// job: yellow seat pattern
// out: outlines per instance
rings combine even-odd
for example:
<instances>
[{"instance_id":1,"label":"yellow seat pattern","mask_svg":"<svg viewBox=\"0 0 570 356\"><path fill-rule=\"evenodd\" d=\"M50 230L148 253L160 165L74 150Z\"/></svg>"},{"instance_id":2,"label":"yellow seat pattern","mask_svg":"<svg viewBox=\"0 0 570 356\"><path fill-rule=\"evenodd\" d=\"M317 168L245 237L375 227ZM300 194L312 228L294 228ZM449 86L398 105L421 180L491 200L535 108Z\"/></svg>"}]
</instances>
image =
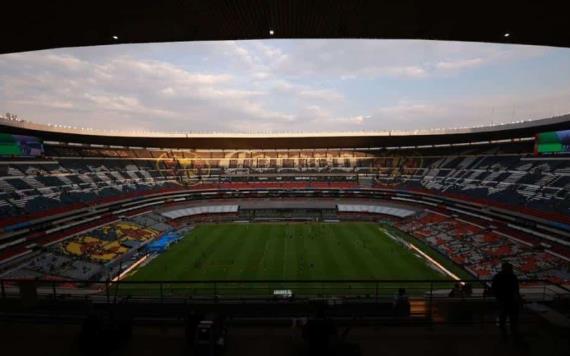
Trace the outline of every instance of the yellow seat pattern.
<instances>
[{"instance_id":1,"label":"yellow seat pattern","mask_svg":"<svg viewBox=\"0 0 570 356\"><path fill-rule=\"evenodd\" d=\"M107 263L128 252L129 248L123 245L126 240L144 242L154 239L159 236L160 232L150 228L146 228L130 222L120 222L114 224L108 225L86 234L73 238L62 243L61 248L65 253L90 259L95 262L100 262ZM116 239L111 241L102 239L96 236L108 236L108 238L116 237Z\"/></svg>"}]
</instances>

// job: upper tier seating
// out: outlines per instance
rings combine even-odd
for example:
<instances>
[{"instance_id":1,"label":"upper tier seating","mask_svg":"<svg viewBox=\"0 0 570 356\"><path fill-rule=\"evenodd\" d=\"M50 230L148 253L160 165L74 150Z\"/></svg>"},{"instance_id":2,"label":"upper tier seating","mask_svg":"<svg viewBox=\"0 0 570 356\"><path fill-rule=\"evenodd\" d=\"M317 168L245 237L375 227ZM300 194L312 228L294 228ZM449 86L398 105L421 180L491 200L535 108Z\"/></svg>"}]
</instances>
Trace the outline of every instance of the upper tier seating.
<instances>
[{"instance_id":1,"label":"upper tier seating","mask_svg":"<svg viewBox=\"0 0 570 356\"><path fill-rule=\"evenodd\" d=\"M432 191L461 195L468 198L493 200L499 202L509 202L512 206L516 206L556 212L563 214L570 215L570 158L559 160L521 156L487 156L453 156L437 158L430 158L417 165L422 168L408 168L404 167L382 169L377 179L376 187L420 188Z\"/></svg>"},{"instance_id":2,"label":"upper tier seating","mask_svg":"<svg viewBox=\"0 0 570 356\"><path fill-rule=\"evenodd\" d=\"M155 166L151 163L143 161L82 159L71 159L67 157L58 161L32 161L26 164L0 164L0 211L3 217L35 212L74 203L87 203L99 198L123 194L128 192L167 187L176 183L176 179L169 178Z\"/></svg>"},{"instance_id":3,"label":"upper tier seating","mask_svg":"<svg viewBox=\"0 0 570 356\"><path fill-rule=\"evenodd\" d=\"M160 188L182 182L197 183L200 177L216 174L221 182L228 180L240 182L241 177L249 181L254 174L293 174L293 179L302 172L326 175L318 181L306 181L308 188L328 188L326 180L334 179L334 173L352 175L353 182L344 178L347 190L357 185L357 174L373 174L375 183L370 185L363 177L362 187L370 187L424 190L471 199L506 202L513 206L570 215L570 157L553 159L532 157L532 145L520 143L487 146L458 152L456 148L433 148L418 150L384 151L286 151L280 152L210 151L166 151L143 149L80 148L46 145L46 156L41 159L16 161L4 158L0 163L0 212L4 217L36 212L71 203L87 203L96 199L142 190ZM296 188L285 181L278 188Z\"/></svg>"}]
</instances>

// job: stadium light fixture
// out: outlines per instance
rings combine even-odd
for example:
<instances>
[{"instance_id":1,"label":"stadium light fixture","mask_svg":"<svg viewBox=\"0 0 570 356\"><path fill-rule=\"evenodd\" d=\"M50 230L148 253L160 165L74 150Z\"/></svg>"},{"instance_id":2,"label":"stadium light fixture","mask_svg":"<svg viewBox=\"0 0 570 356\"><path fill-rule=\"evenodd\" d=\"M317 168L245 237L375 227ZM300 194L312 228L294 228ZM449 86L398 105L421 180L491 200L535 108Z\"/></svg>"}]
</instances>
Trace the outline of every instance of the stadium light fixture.
<instances>
[{"instance_id":1,"label":"stadium light fixture","mask_svg":"<svg viewBox=\"0 0 570 356\"><path fill-rule=\"evenodd\" d=\"M274 30L270 29L269 31L269 35L272 36L274 35Z\"/></svg>"},{"instance_id":2,"label":"stadium light fixture","mask_svg":"<svg viewBox=\"0 0 570 356\"><path fill-rule=\"evenodd\" d=\"M118 36L117 35L113 35L112 37L114 40L118 40Z\"/></svg>"},{"instance_id":3,"label":"stadium light fixture","mask_svg":"<svg viewBox=\"0 0 570 356\"><path fill-rule=\"evenodd\" d=\"M510 32L509 34L508 32L504 34L505 39L506 38L510 37Z\"/></svg>"}]
</instances>

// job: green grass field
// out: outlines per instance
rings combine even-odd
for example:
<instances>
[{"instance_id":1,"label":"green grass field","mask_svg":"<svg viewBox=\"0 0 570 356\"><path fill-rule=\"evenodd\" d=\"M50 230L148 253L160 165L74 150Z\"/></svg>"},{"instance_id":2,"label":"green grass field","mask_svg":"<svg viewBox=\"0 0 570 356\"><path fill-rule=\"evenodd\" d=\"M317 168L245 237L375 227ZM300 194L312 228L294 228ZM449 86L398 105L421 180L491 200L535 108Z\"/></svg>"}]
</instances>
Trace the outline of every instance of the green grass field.
<instances>
[{"instance_id":1,"label":"green grass field","mask_svg":"<svg viewBox=\"0 0 570 356\"><path fill-rule=\"evenodd\" d=\"M169 280L174 281L211 280L347 280L353 279L376 280L449 280L446 276L434 270L407 249L387 236L376 223L293 223L231 224L200 225L178 243L130 276L129 281ZM343 289L364 288L363 284L351 284ZM279 287L259 284L258 288L270 290ZM319 288L341 288L337 284L326 286L320 284ZM255 285L233 287L239 289L255 289ZM289 285L280 287L288 289Z\"/></svg>"}]
</instances>

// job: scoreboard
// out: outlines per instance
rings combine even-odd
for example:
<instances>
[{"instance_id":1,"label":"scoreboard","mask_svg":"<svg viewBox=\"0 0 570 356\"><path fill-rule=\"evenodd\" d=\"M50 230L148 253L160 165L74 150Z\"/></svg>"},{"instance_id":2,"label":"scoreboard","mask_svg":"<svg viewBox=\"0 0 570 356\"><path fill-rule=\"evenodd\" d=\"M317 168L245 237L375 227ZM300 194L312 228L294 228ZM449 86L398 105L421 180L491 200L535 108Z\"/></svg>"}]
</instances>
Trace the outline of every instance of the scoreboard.
<instances>
[{"instance_id":1,"label":"scoreboard","mask_svg":"<svg viewBox=\"0 0 570 356\"><path fill-rule=\"evenodd\" d=\"M540 133L536 135L535 144L535 152L539 154L547 154L566 153L570 153L570 130L564 130L562 131L556 131Z\"/></svg>"},{"instance_id":2,"label":"scoreboard","mask_svg":"<svg viewBox=\"0 0 570 356\"><path fill-rule=\"evenodd\" d=\"M43 154L43 144L41 140L35 137L30 136L16 135L0 133L0 156L39 156Z\"/></svg>"}]
</instances>

